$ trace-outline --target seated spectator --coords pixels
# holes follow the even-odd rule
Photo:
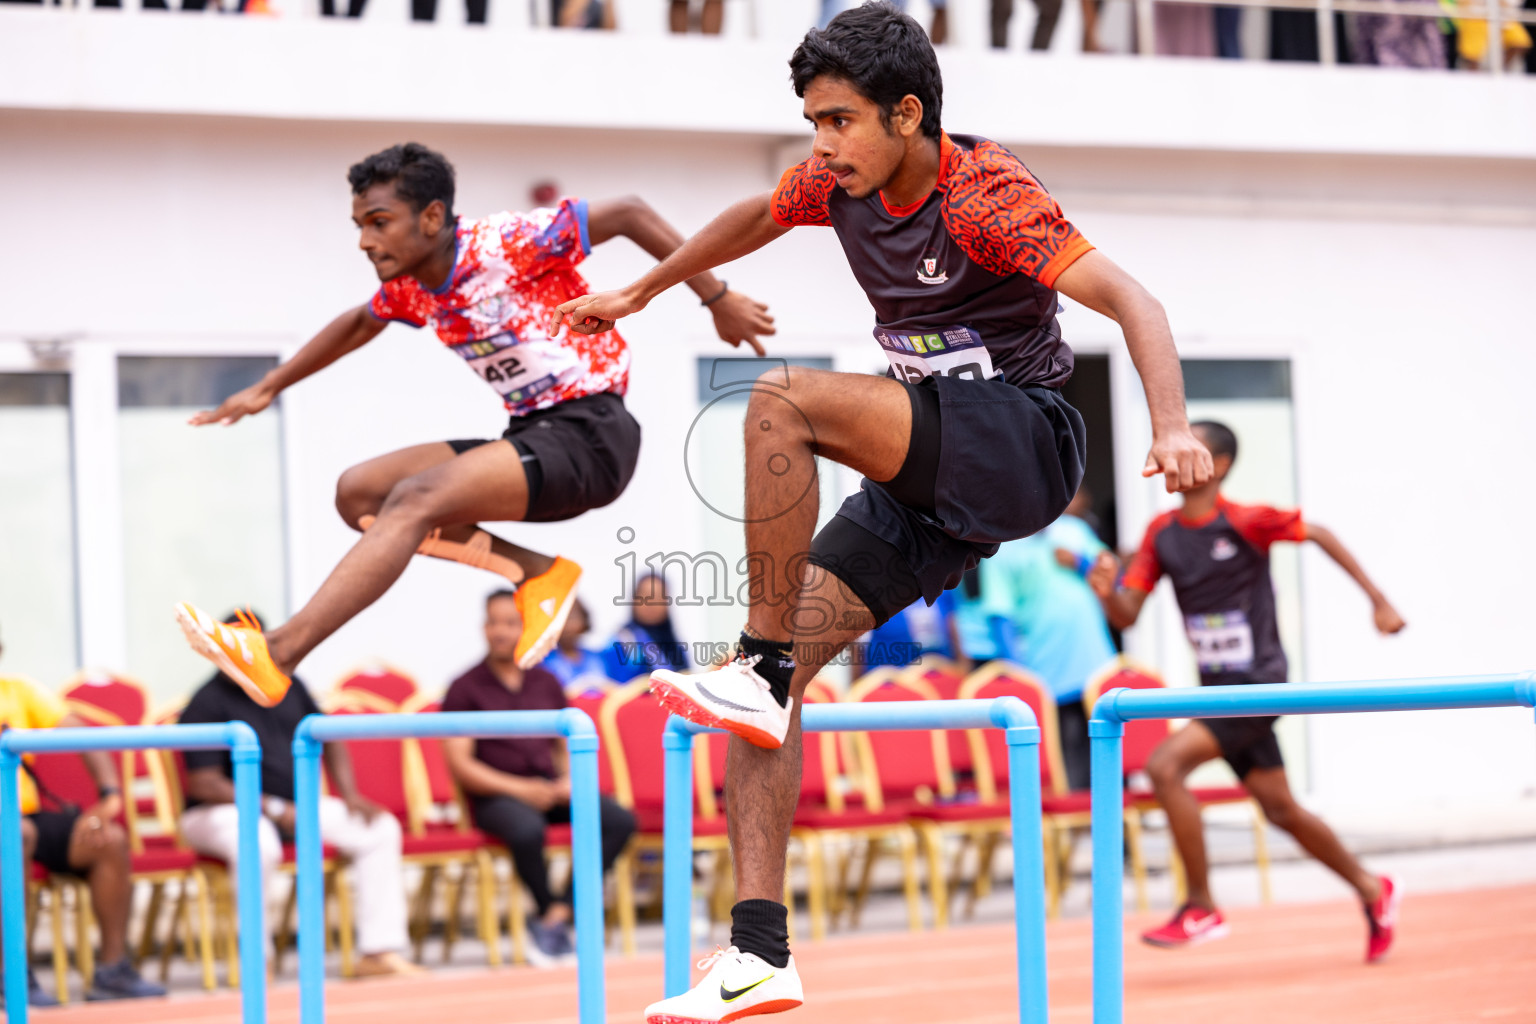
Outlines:
[[[690,664],[687,646],[678,640],[670,616],[670,601],[663,578],[653,573],[637,578],[632,596],[631,621],[617,632],[602,653],[607,676],[623,683],[657,667],[686,672]]]
[[[694,24],[703,35],[720,35],[723,22],[723,0],[670,0],[669,17],[669,29],[674,34],[687,34]]]
[[[529,924],[532,945],[527,954],[535,966],[551,966],[574,955],[570,890],[551,891],[545,856],[546,825],[570,822],[570,786],[568,752],[560,738],[507,737],[490,739],[451,738],[443,741],[445,756],[455,780],[467,795],[475,826],[506,844],[518,875],[535,900],[537,918]],[[451,683],[442,703],[442,711],[559,710],[567,705],[558,678],[540,666],[523,672],[516,665],[515,648],[522,631],[522,621],[511,591],[498,591],[487,598],[485,628],[487,658]],[[602,867],[607,872],[636,828],[632,814],[605,795],[600,805]]]
[[[320,797],[320,838],[349,859],[347,873],[355,882],[356,945],[360,955],[354,970],[359,977],[419,974],[423,971],[399,954],[407,945],[407,915],[401,856],[401,826],[394,816],[358,793],[349,753],[343,744],[328,744],[322,753],[334,796]],[[239,685],[220,672],[197,690],[180,716],[181,723],[245,722],[255,730],[261,746],[262,812],[259,835],[262,876],[267,885],[283,857],[283,845],[293,841],[295,821],[292,742],[300,719],[321,710],[298,677],[280,703],[270,709],[257,704]],[[187,806],[181,825],[187,843],[198,852],[228,862],[233,880],[238,856],[238,827],[232,766],[229,750],[186,750]]]
[[[582,646],[580,640],[590,629],[588,611],[578,598],[573,603],[565,625],[555,647],[540,665],[557,678],[567,692],[574,686],[595,690],[600,690],[614,682],[607,676],[602,656]]]
[[[963,663],[965,659],[956,618],[958,603],[952,591],[943,591],[933,605],[929,606],[921,598],[864,636],[865,644],[850,645],[854,678],[869,670],[884,665],[903,667],[930,653]]]
[[[1351,27],[1350,40],[1353,59],[1357,64],[1407,68],[1446,69],[1448,59],[1445,38],[1437,19],[1420,17],[1387,12],[1351,14],[1347,20]]]
[[[165,996],[165,988],[142,979],[130,960],[126,945],[132,894],[128,837],[117,821],[124,809],[120,779],[113,755],[99,750],[80,754],[98,787],[98,802],[84,810],[51,798],[57,810],[41,810],[38,784],[24,762],[19,781],[23,857],[28,862],[34,861],[53,874],[76,876],[86,880],[101,934],[100,960],[86,995],[88,1001]],[[39,729],[87,726],[84,720],[69,712],[58,697],[21,678],[0,677],[0,729]],[[57,1001],[43,989],[28,966],[28,1004],[35,1007],[57,1006]]]

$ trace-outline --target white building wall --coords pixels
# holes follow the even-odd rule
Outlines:
[[[1355,586],[1315,550],[1302,556],[1307,677],[1330,680],[1502,671],[1533,666],[1525,625],[1536,555],[1518,524],[1536,500],[1530,283],[1536,276],[1536,92],[1530,83],[1384,72],[1166,61],[947,59],[950,128],[982,131],[1011,144],[1044,178],[1085,233],[1164,301],[1185,355],[1292,359],[1300,494],[1305,513],[1337,531],[1410,621],[1401,637],[1378,639]],[[444,30],[310,24],[249,26],[231,19],[65,23],[27,11],[0,26],[0,281],[0,365],[25,363],[24,338],[73,336],[77,361],[94,352],[290,352],[329,318],[377,286],[356,247],[343,171],[358,156],[408,138],[445,150],[459,167],[461,213],[525,206],[535,180],[591,197],[637,192],[687,232],[737,197],[765,189],[805,145],[778,49],[632,37],[516,40],[507,81],[471,60],[432,56]],[[500,433],[498,403],[426,334],[392,326],[376,343],[284,397],[291,602],[307,599],[351,541],[329,504],[338,473],[358,460],[424,440]],[[1476,828],[1529,827],[1536,786],[1536,736],[1525,711],[1318,718],[1308,725],[1312,797],[1332,808],[1382,816],[1384,827],[1423,826],[1427,808],[1489,804]],[[589,567],[584,591],[601,633],[618,624],[616,556],[699,548],[705,523],[683,475],[683,439],[696,411],[694,359],[725,351],[689,292],[667,295],[623,327],[636,352],[630,405],[647,432],[639,473],[622,500],[572,523],[508,528],[518,542],[568,554]],[[318,688],[365,655],[397,662],[435,690],[479,655],[479,600],[495,581],[423,561],[392,592],[315,652],[303,672]],[[780,327],[773,354],[833,357],[841,368],[870,369],[869,313],[830,232],[806,228],[723,271],[735,286],[771,303]],[[1145,414],[1113,323],[1071,308],[1063,326],[1080,350],[1113,353],[1123,547],[1169,499],[1137,476],[1147,437]],[[648,260],[622,240],[597,251],[585,269],[598,288],[631,280]],[[427,86],[400,83],[371,63],[358,31],[425,66]],[[1133,649],[1179,671],[1161,595],[1160,616],[1132,635]],[[110,602],[92,594],[83,630],[88,651],[121,650],[120,624],[101,620]],[[678,610],[683,636],[705,639],[704,609]],[[193,57],[157,65],[177,45]],[[183,681],[153,681],[167,699]],[[203,671],[189,654],[186,681]]]

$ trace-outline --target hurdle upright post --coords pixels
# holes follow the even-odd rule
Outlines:
[[[578,965],[578,1013],[581,1024],[599,1024],[606,1019],[606,995],[604,983],[601,842],[598,785],[598,736],[589,716],[578,709],[441,713],[426,714],[308,715],[300,723],[294,736],[296,837],[299,896],[300,1011],[302,1024],[324,1024],[324,926],[322,842],[319,825],[320,758],[323,743],[349,740],[459,737],[482,738],[513,736],[565,738],[570,756],[574,908]]]
[[[663,873],[664,995],[669,998],[683,993],[690,987],[692,948],[691,898],[693,881],[693,733],[682,719],[670,716],[663,733],[664,765]]]
[[[1049,1011],[1045,923],[1046,914],[1039,753],[1040,731],[1027,705],[1016,696],[994,698],[990,712],[993,723],[1004,729],[1009,761],[1010,815],[1014,859],[1013,874],[1017,960],[1019,1021],[1047,1022]]]
[[[1123,1017],[1123,804],[1123,724],[1114,713],[1114,698],[1121,691],[1113,690],[1098,699],[1088,726],[1091,768],[1092,915],[1092,995],[1094,1024],[1119,1024]]]
[[[7,747],[0,746],[0,915],[3,919],[4,992],[9,1019],[17,1024],[26,1024],[28,1009],[28,975],[26,955],[25,905],[26,901],[18,785],[21,758]]]
[[[9,730],[0,736],[0,902],[7,1015],[12,1024],[26,1024],[28,1018],[24,866],[22,859],[18,774],[24,752],[78,753],[82,752],[159,749],[229,749],[234,767],[238,836],[236,882],[239,892],[238,934],[241,960],[242,1021],[246,1024],[266,1024],[266,984],[262,892],[258,834],[260,746],[254,730],[242,721],[222,723]]]

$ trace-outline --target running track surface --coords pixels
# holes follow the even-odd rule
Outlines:
[[[1131,942],[1127,954],[1127,1024],[1267,1024],[1285,1022],[1360,1024],[1443,1024],[1480,1021],[1536,1023],[1536,891],[1535,887],[1405,896],[1398,945],[1385,963],[1363,966],[1365,921],[1357,904],[1345,902],[1233,910],[1233,936],[1189,951],[1160,951]],[[798,961],[810,1001],[807,1006],[777,1019],[789,1024],[849,1024],[853,1022],[956,1022],[960,1024],[1007,1024],[1015,1018],[1011,929],[990,925],[954,927],[945,933],[846,935],[799,947]],[[563,1024],[575,1021],[574,969],[539,972],[524,967],[478,972],[460,968],[429,978],[332,983],[328,991],[328,1020],[337,1024]],[[179,996],[166,1001],[71,1006],[37,1015],[48,1024],[229,1024],[238,1021],[238,998],[227,993]],[[1085,919],[1048,925],[1052,1021],[1090,1022],[1090,927]],[[644,1005],[660,995],[660,959],[609,960],[609,1022],[639,1024]],[[269,1007],[270,1024],[297,1023],[297,992],[291,981],[272,990]],[[1128,917],[1128,932],[1161,922],[1144,915]]]

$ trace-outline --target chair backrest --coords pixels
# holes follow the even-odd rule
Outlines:
[[[96,724],[89,712],[95,710],[108,712],[119,723],[126,725],[142,725],[148,721],[150,706],[149,692],[142,684],[128,676],[89,668],[79,673],[66,682],[61,695],[68,706]]]
[[[1067,787],[1055,700],[1049,688],[1034,674],[1016,664],[1000,660],[989,663],[968,676],[958,694],[965,699],[993,699],[1004,696],[1015,696],[1024,701],[1035,715],[1041,729],[1040,777],[1042,793],[1059,795],[1066,792]],[[984,801],[993,801],[1008,790],[1009,770],[1006,741],[1000,729],[969,730],[967,741],[973,755],[979,797]]]
[[[934,795],[949,797],[954,794],[954,784],[948,758],[948,739],[941,730],[914,730],[910,731],[855,733],[855,744],[858,751],[866,803],[873,810],[882,809],[887,799],[906,799],[931,800]],[[849,702],[870,702],[938,699],[932,685],[889,666],[872,670],[853,684],[844,699]]]
[[[965,678],[958,665],[951,660],[935,654],[927,654],[906,670],[908,675],[921,680],[932,686],[940,699],[957,699]],[[965,732],[957,730],[947,731],[950,765],[953,773],[958,776],[970,775],[974,772],[973,754]]]
[[[566,692],[567,705],[584,711],[592,720],[595,725],[600,723],[602,705],[611,693],[615,692],[617,685],[601,688],[584,686],[568,688]],[[613,771],[608,752],[604,750],[599,758],[599,792],[605,795],[612,795],[614,791]]]
[[[826,805],[830,810],[841,812],[844,808],[843,794],[835,783],[839,770],[839,753],[838,734],[829,732],[803,734],[802,740],[802,778],[800,803],[812,806]],[[824,680],[816,679],[808,686],[803,699],[803,704],[824,703],[836,703],[837,697],[835,689]]]
[[[350,698],[358,694],[370,695],[383,703],[372,710],[380,711],[397,711],[419,693],[419,687],[412,677],[400,670],[384,665],[372,665],[351,670],[338,679],[332,690],[332,700],[344,694]]]
[[[1114,688],[1151,689],[1165,688],[1166,683],[1156,670],[1120,655],[1114,659],[1091,677],[1084,686],[1083,701],[1085,712],[1091,717],[1093,705],[1102,694]],[[1165,719],[1127,721],[1122,749],[1123,773],[1128,774],[1144,770],[1152,753],[1171,733],[1171,723]]]
[[[406,764],[405,741],[397,739],[354,739],[343,742],[352,762],[353,772],[359,794],[384,808],[404,824],[410,824],[412,819],[411,801],[406,782]],[[334,715],[368,714],[374,712],[353,707],[341,707],[329,712]]]
[[[638,810],[657,811],[665,806],[664,757],[662,737],[669,714],[649,691],[649,676],[621,685],[601,704],[599,725],[602,745],[608,750],[612,766],[615,798],[621,805]],[[696,814],[710,818],[718,808],[697,805],[702,792],[712,792],[711,780],[706,776],[701,779],[699,745],[695,740]]]
[[[123,822],[128,832],[131,852],[141,852],[143,848],[142,829],[147,822],[155,833],[169,835],[175,833],[176,817],[167,788],[164,761],[149,750],[121,751],[116,754],[124,804]],[[114,712],[100,705],[86,701],[66,698],[68,709],[90,727],[130,725]],[[101,687],[105,693],[115,693],[117,697],[132,696],[135,688],[147,705],[147,695],[137,683],[128,680],[119,689],[116,681],[106,684],[86,684]],[[64,798],[83,807],[97,801],[93,780],[88,798],[82,801],[72,796]],[[140,715],[139,720],[131,724],[146,724],[147,712],[137,711],[129,701],[122,700],[125,709]],[[75,753],[59,757],[75,758],[84,771],[84,762]],[[65,774],[72,774],[74,769],[67,769]]]

